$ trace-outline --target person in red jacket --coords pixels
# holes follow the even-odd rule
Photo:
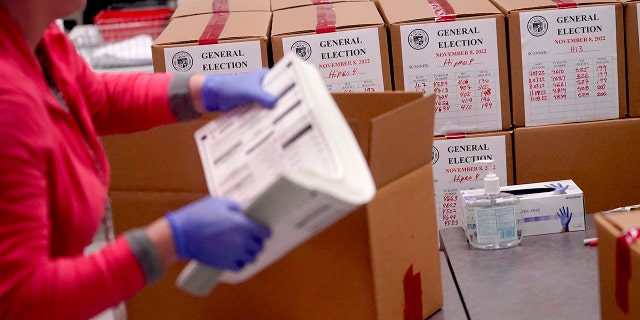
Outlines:
[[[100,135],[133,132],[164,124],[193,119],[208,111],[224,111],[252,102],[258,102],[268,107],[275,104],[277,98],[261,89],[261,81],[267,69],[233,76],[125,73],[95,73],[78,54],[66,35],[54,24],[55,19],[69,15],[85,6],[84,0],[0,0],[0,319],[87,319],[129,298],[162,276],[167,267],[183,259],[193,259],[208,265],[236,271],[255,259],[270,231],[267,227],[253,222],[244,216],[240,207],[229,200],[206,197],[167,214],[149,225],[127,231],[97,251],[87,255],[82,253],[96,233],[108,207],[109,165],[99,139]]]

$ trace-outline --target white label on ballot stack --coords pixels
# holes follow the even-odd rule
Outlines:
[[[617,37],[615,8],[613,4],[605,6],[591,6],[575,8],[524,12],[520,13],[520,30],[521,36],[525,125],[530,126],[611,119],[619,118]]]
[[[404,82],[404,90],[420,92],[427,94],[436,93],[436,98],[434,135],[452,132],[467,132],[493,131],[502,129],[501,100],[498,61],[498,51],[495,19],[475,19],[449,22],[404,25],[400,27],[402,43],[402,55]]]
[[[505,136],[500,136],[475,137],[456,139],[434,140],[432,155],[436,209],[439,229],[466,226],[466,219],[463,206],[458,201],[460,190],[483,188],[483,180],[486,174],[492,171],[499,176],[502,185],[506,185],[508,180],[507,173],[506,147]],[[493,164],[479,164],[473,162],[477,160],[489,160],[494,160]]]
[[[283,52],[295,52],[302,59],[316,66],[321,74],[328,90],[332,92],[373,92],[384,91],[382,65],[378,28],[361,29],[283,38]]]
[[[349,126],[323,83],[320,75],[314,66],[297,58],[294,54],[288,54],[275,65],[266,76],[263,83],[264,88],[280,98],[273,109],[260,106],[250,106],[239,108],[214,119],[195,133],[195,137],[201,158],[209,191],[212,195],[231,199],[241,204],[249,217],[271,227],[272,234],[256,261],[238,272],[224,272],[221,281],[236,283],[245,280],[274,262],[294,248],[337,221],[355,208],[369,201],[375,193],[375,186],[365,159]]]
[[[165,65],[165,70],[169,73],[198,73],[221,74],[235,74],[244,73],[257,70],[263,68],[262,53],[260,45],[260,41],[255,40],[253,41],[245,41],[192,46],[170,47],[164,49]]]

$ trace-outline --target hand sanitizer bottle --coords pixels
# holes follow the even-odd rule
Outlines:
[[[509,193],[500,192],[500,187],[499,178],[493,171],[494,167],[493,160],[479,160],[474,163],[484,164],[488,166],[489,172],[484,179],[484,193],[476,196],[466,201],[465,209],[467,221],[466,233],[469,242],[473,247],[481,249],[496,249],[509,248],[518,245],[522,238],[522,225],[523,221],[520,203],[520,199],[516,196]]]

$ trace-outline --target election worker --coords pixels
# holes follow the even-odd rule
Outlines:
[[[163,275],[164,269],[180,260],[193,259],[208,265],[229,270],[238,270],[255,259],[270,232],[269,228],[246,219],[238,205],[230,200],[205,197],[167,214],[146,226],[126,231],[94,253],[83,255],[84,248],[91,242],[108,208],[109,164],[99,140],[100,135],[135,132],[164,124],[193,119],[208,111],[226,111],[251,102],[257,102],[267,107],[275,105],[276,97],[262,90],[261,81],[267,69],[233,76],[121,73],[95,73],[78,54],[74,46],[53,21],[84,8],[85,0],[0,0],[0,319],[87,319],[126,300]]]

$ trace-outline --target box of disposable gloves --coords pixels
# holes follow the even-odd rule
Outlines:
[[[528,236],[573,231],[585,230],[585,211],[583,191],[571,180],[554,181],[506,186],[501,187],[500,191],[516,195],[520,199],[523,221],[523,236]],[[476,196],[484,193],[484,189],[460,190],[462,203],[460,207],[464,208],[467,201]]]

